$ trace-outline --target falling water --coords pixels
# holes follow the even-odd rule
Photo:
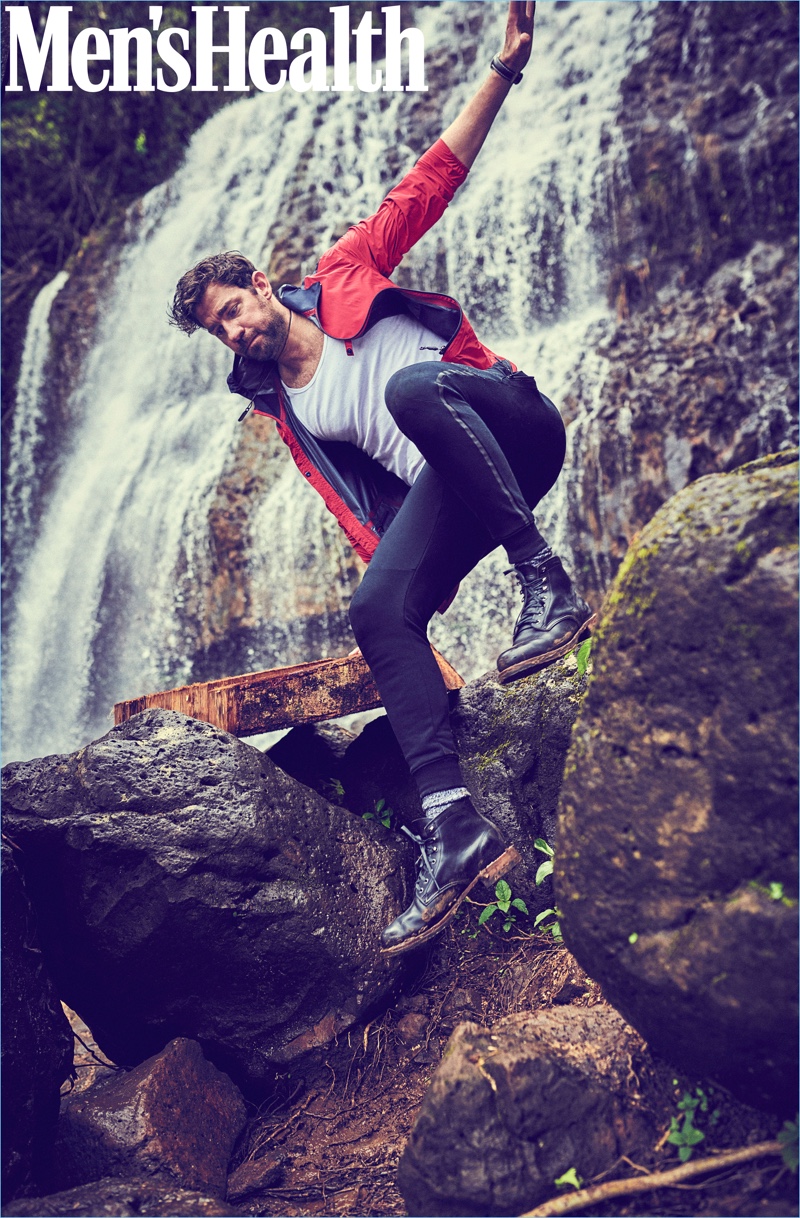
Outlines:
[[[290,184],[313,173],[315,207],[304,226],[315,244],[303,274],[347,223],[371,212],[391,183],[387,160],[408,165],[420,151],[409,114],[418,97],[405,94],[296,94],[287,91],[243,100],[220,111],[193,139],[182,170],[131,210],[114,289],[104,303],[96,340],[72,395],[77,426],[65,447],[60,472],[38,521],[32,519],[30,487],[34,476],[47,349],[43,325],[63,277],[45,288],[31,313],[7,480],[7,551],[18,572],[5,614],[4,743],[7,760],[75,747],[107,729],[113,701],[198,677],[197,623],[214,571],[208,521],[215,492],[239,439],[235,420],[242,404],[225,390],[230,355],[203,334],[189,340],[165,325],[164,310],[181,273],[210,250],[239,247],[267,266],[275,243],[291,222]],[[536,375],[542,389],[557,400],[590,323],[604,312],[597,242],[604,227],[602,183],[616,155],[615,115],[621,76],[646,43],[653,5],[618,1],[539,6],[535,63],[524,86],[512,90],[484,151],[445,217],[405,261],[402,281],[445,289],[462,301],[483,340]],[[275,472],[251,513],[248,579],[259,614],[240,659],[244,667],[258,668],[347,650],[346,604],[359,576],[333,520],[287,459],[264,451]],[[492,556],[468,579],[451,611],[433,627],[435,642],[468,677],[486,669],[507,637],[515,606],[501,558]],[[429,50],[452,44],[454,25],[480,29],[477,59],[447,91],[442,127],[456,114],[500,42],[504,5],[445,4],[418,13]],[[556,544],[566,547],[556,491],[541,508],[540,519]]]

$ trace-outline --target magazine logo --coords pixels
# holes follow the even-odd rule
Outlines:
[[[48,64],[50,69],[47,91],[72,91],[73,85],[86,92],[177,91],[218,91],[219,85],[213,83],[214,56],[227,56],[227,80],[223,92],[276,92],[287,84],[296,91],[426,91],[424,64],[424,36],[417,27],[400,28],[400,5],[382,7],[384,26],[372,27],[373,13],[367,12],[351,31],[348,5],[330,7],[333,18],[332,82],[328,80],[326,33],[318,28],[305,27],[294,32],[288,44],[282,31],[271,26],[257,30],[248,43],[246,25],[247,5],[222,5],[228,16],[227,43],[215,44],[213,25],[217,5],[193,5],[194,31],[180,27],[161,28],[163,5],[148,5],[149,27],[113,29],[85,28],[76,34],[70,46],[69,5],[50,7],[40,43],[27,5],[5,6],[9,17],[9,81],[5,91],[40,90]],[[382,34],[385,40],[385,62],[381,70],[372,66],[373,40]],[[273,81],[267,78],[267,66],[285,63]],[[403,42],[408,52],[405,82],[401,56]],[[154,73],[154,47],[162,65]],[[352,80],[353,35],[354,45],[355,86]],[[131,83],[133,61],[135,83]]]

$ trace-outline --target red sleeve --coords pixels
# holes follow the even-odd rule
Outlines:
[[[367,263],[384,276],[389,276],[401,261],[404,255],[440,218],[457,189],[466,178],[468,171],[440,138],[419,160],[407,175],[391,190],[375,213],[352,227],[321,259],[316,274],[324,271],[332,264],[341,260]]]

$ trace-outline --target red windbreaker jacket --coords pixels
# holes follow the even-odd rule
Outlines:
[[[327,335],[346,342],[364,334],[378,320],[403,311],[414,316],[443,339],[442,354],[446,360],[486,370],[500,358],[479,342],[461,307],[450,296],[399,289],[389,278],[408,250],[440,218],[468,171],[440,138],[386,197],[373,215],[355,225],[321,257],[314,274],[305,278],[301,287],[283,285],[276,296],[285,306],[317,321]],[[300,471],[323,498],[358,554],[367,562],[401,504],[408,486],[350,443],[317,440],[298,420],[281,388],[276,366],[236,356],[228,382],[230,390],[252,400],[255,412],[272,416]]]

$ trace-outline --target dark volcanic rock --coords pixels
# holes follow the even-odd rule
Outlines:
[[[24,850],[31,895],[40,915],[43,949],[65,1000],[89,1023],[101,1048],[117,1063],[130,1066],[153,1054],[177,1035],[199,1040],[210,1058],[243,1084],[262,1084],[273,1065],[330,1039],[387,992],[396,971],[379,953],[379,931],[401,908],[405,894],[391,838],[295,782],[250,746],[204,723],[173,712],[153,710],[137,716],[79,752],[5,767],[3,788],[6,831]]]
[[[671,500],[640,535],[608,597],[596,647],[594,672],[575,732],[562,795],[556,885],[567,944],[588,972],[602,983],[605,994],[657,1051],[689,1072],[710,1075],[749,1102],[795,1110],[797,1066],[797,453],[701,480]]]
[[[71,1073],[73,1057],[73,1036],[45,967],[36,930],[36,923],[11,846],[2,840],[2,1154],[3,1194],[8,1199],[39,1187],[46,1166],[59,1109],[59,1088]]]
[[[460,689],[457,706],[451,717],[464,776],[480,811],[493,820],[522,854],[522,861],[508,877],[515,895],[524,897],[530,911],[552,904],[551,881],[537,889],[533,883],[536,870],[546,857],[534,849],[535,838],[542,837],[553,847],[556,841],[556,810],[572,728],[588,679],[578,674],[575,653],[539,673],[503,687],[492,672]]]
[[[511,1015],[495,1024],[491,1031],[468,1022],[457,1027],[426,1095],[400,1163],[398,1184],[410,1215],[517,1215],[553,1194],[555,1179],[573,1166],[584,1179],[610,1168],[620,1153],[630,1153],[635,1144],[656,1137],[655,1119],[640,1095],[653,1068],[640,1037],[612,1010],[576,1008]]]
[[[230,1079],[205,1059],[198,1043],[176,1038],[159,1054],[127,1073],[118,1074],[69,1099],[59,1121],[54,1155],[55,1168],[51,1187],[61,1190],[110,1176],[158,1175],[181,1187],[217,1195],[224,1195],[228,1164],[235,1141],[246,1120],[246,1109],[240,1093]]]
[[[3,1208],[2,1214],[19,1218],[140,1218],[223,1218],[235,1215],[237,1211],[215,1197],[146,1178],[125,1179],[107,1178],[84,1186],[46,1196],[18,1201]]]

